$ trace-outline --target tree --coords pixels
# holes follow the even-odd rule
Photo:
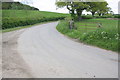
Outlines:
[[[73,18],[74,16],[75,18],[75,13],[74,2],[56,2],[57,7],[60,8],[65,7],[66,5],[66,7],[69,11],[69,12]]]
[[[97,12],[99,16],[101,16],[108,12],[109,11],[109,7],[108,6],[107,8],[108,4],[107,2],[100,2],[102,3],[98,3],[99,10]]]
[[[81,15],[82,15],[83,10],[87,9],[89,6],[87,3],[83,2],[75,2],[75,8],[78,18],[78,20],[81,20],[82,19]]]
[[[108,9],[106,13],[106,15],[113,15],[114,13],[110,7],[108,7]]]
[[[88,2],[87,4],[89,5],[89,9],[88,7],[87,11],[91,12],[93,17],[94,17],[95,13],[99,10],[99,2]]]
[[[74,1],[68,2],[58,2],[60,1],[56,2],[57,7],[60,8],[65,7],[66,6],[70,13],[72,17],[73,17],[77,16],[79,21],[80,19],[81,21],[81,17],[82,13],[84,10],[89,11],[93,14],[91,15],[94,16],[96,12],[100,15],[99,16],[106,14],[109,10],[111,8],[107,7],[108,3],[106,2],[72,2]]]
[[[66,6],[70,13],[72,17],[75,17],[77,14],[78,20],[81,20],[81,16],[83,11],[84,10],[88,8],[88,5],[84,2],[56,2],[57,7],[61,8]],[[76,15],[75,13],[76,11]]]
[[[13,9],[20,10],[40,10],[34,7],[32,7],[28,5],[23,4],[19,2],[2,2],[2,9],[11,9],[15,10]]]

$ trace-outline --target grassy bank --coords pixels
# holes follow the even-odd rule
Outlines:
[[[67,14],[56,13],[52,12],[39,11],[27,10],[2,10],[2,28],[3,30],[6,29],[18,27],[23,26],[31,25],[42,22],[53,21],[64,19],[67,15]]]
[[[2,33],[14,31],[26,28],[28,28],[38,25],[47,23],[52,22],[54,21],[50,21],[48,22],[44,22],[33,24],[34,25],[22,26],[13,28],[9,28],[7,29],[1,30]]]
[[[118,20],[114,20],[102,19],[85,19],[79,22],[75,22],[75,26],[77,26],[77,29],[75,30],[69,30],[68,25],[68,21],[62,21],[58,24],[57,29],[60,32],[72,38],[78,39],[82,42],[88,44],[100,47],[101,48],[103,48],[109,50],[116,51],[120,50],[119,48],[118,50],[118,42],[120,42],[120,40],[118,32]],[[100,28],[98,28],[98,24],[101,23],[102,23],[102,27]]]

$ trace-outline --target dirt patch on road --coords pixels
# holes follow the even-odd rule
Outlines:
[[[27,78],[31,77],[31,75],[29,71],[29,68],[25,62],[17,51],[17,40],[19,36],[24,30],[20,30],[16,31],[5,33],[1,36],[3,36],[2,40],[3,38],[2,42],[3,40],[2,51],[2,64],[3,78]]]

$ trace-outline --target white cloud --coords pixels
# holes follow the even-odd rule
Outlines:
[[[42,11],[46,11],[57,12],[64,13],[68,13],[68,10],[66,8],[58,9],[57,8],[55,4],[56,0],[35,0],[32,2],[34,3],[30,5],[38,8]]]
[[[117,14],[118,12],[118,3],[120,0],[105,0],[108,2],[109,6],[110,7],[111,7],[113,12]],[[119,6],[120,8],[120,5]]]
[[[42,11],[48,11],[55,12],[64,13],[68,13],[68,10],[66,8],[58,9],[56,11],[56,7],[55,2],[57,0],[16,0],[14,1],[19,1],[30,5],[38,8]],[[110,8],[111,6],[112,10],[113,11],[115,11],[113,12],[117,14],[118,12],[118,4],[119,0],[106,0],[108,3]]]

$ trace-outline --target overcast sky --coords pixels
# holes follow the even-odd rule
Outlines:
[[[57,9],[56,8],[55,1],[57,0],[13,0],[15,1],[19,1],[26,4],[33,6],[37,8],[39,8],[39,10],[44,11],[58,12],[61,13],[68,13],[68,10],[65,8],[59,9],[61,8]],[[118,13],[118,3],[120,0],[105,0],[108,2],[109,6],[110,7],[111,7],[113,12],[116,14]],[[84,13],[85,13],[85,12],[84,11]]]

